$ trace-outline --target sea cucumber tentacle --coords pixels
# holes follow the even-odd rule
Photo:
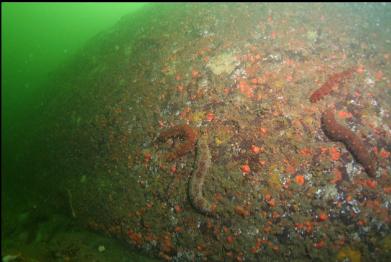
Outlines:
[[[372,177],[376,177],[376,162],[373,156],[368,151],[363,143],[363,141],[350,130],[347,128],[339,124],[335,119],[333,110],[330,108],[322,113],[321,122],[322,128],[327,137],[331,140],[341,142],[345,145],[348,150],[354,157],[363,167],[368,175]]]
[[[197,144],[197,154],[195,163],[195,167],[189,182],[189,195],[190,201],[195,209],[204,214],[209,215],[215,215],[215,209],[211,203],[204,198],[202,190],[205,178],[208,172],[208,170],[211,164],[211,157],[208,145],[208,137],[204,134],[198,139]]]
[[[331,91],[339,86],[341,82],[348,78],[352,77],[353,73],[356,71],[356,67],[354,67],[347,70],[331,75],[327,80],[321,87],[314,91],[310,97],[311,104],[312,103],[314,103],[320,100],[325,96],[332,92]]]
[[[164,141],[168,139],[169,138],[179,137],[183,137],[185,141],[185,142],[178,146],[174,152],[169,153],[164,157],[168,160],[171,161],[186,154],[194,149],[196,141],[197,135],[189,125],[183,124],[185,125],[178,125],[168,129],[161,132],[158,138],[159,141]]]

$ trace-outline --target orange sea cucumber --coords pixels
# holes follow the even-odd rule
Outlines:
[[[363,167],[368,175],[372,177],[376,177],[376,162],[373,156],[368,151],[365,147],[362,140],[352,132],[352,131],[338,123],[335,118],[333,110],[330,108],[323,112],[321,119],[322,128],[324,132],[328,138],[334,141],[342,142],[354,157]]]
[[[339,86],[341,82],[348,78],[352,77],[353,73],[356,71],[356,67],[354,67],[347,70],[331,75],[324,84],[311,95],[310,98],[311,103],[314,103],[320,100],[325,96],[329,94],[331,91]]]

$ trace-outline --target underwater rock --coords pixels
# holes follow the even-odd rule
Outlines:
[[[338,191],[335,185],[328,185],[322,190],[324,190],[323,197],[323,199],[327,201],[331,200],[335,200],[338,194]]]
[[[360,262],[361,260],[361,254],[359,251],[352,248],[348,246],[346,246],[339,250],[339,251],[336,258],[338,262],[339,261],[344,261],[348,260],[352,262]]]
[[[229,53],[224,53],[214,57],[210,60],[206,66],[208,68],[216,75],[219,75],[223,73],[229,74],[233,72],[238,63],[234,55]]]

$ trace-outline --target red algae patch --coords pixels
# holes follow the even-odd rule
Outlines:
[[[251,146],[251,151],[255,154],[257,154],[261,152],[262,148],[254,145]]]
[[[329,153],[331,157],[332,160],[335,161],[339,160],[341,155],[340,151],[335,147],[331,147],[333,148],[330,148]]]
[[[391,153],[389,151],[382,149],[380,152],[380,156],[385,159],[390,157]]]
[[[323,222],[327,220],[328,220],[328,215],[326,213],[322,212],[320,213],[318,219],[319,217],[319,221]]]
[[[246,174],[250,173],[251,169],[250,169],[249,165],[245,164],[246,165],[242,165],[241,170],[244,174]]]
[[[351,118],[352,116],[353,115],[349,112],[343,111],[339,111],[338,113],[338,117],[342,119],[347,118]]]
[[[215,114],[211,113],[213,112],[208,112],[210,113],[207,113],[206,118],[206,120],[210,122],[215,119]]]
[[[303,185],[305,181],[304,176],[300,175],[297,175],[295,178],[296,183],[299,185]]]

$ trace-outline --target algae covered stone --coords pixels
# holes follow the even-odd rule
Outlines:
[[[206,66],[208,68],[216,75],[219,75],[223,73],[230,74],[235,68],[237,64],[237,62],[235,56],[231,53],[223,53],[221,54],[216,56],[212,58]]]
[[[337,261],[346,261],[346,259],[349,259],[349,261],[354,262],[360,262],[361,260],[361,253],[357,250],[353,249],[349,247],[344,247],[338,252],[337,257]]]

